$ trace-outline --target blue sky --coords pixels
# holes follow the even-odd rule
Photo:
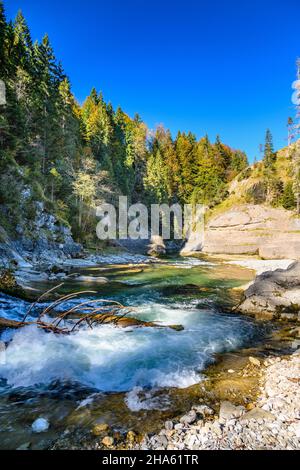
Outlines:
[[[269,127],[273,133],[276,149],[286,145],[286,122],[289,115],[294,115],[291,86],[296,74],[295,60],[300,54],[299,20],[300,16],[300,0],[253,0],[248,2],[235,0],[172,0],[47,0],[5,0],[7,18],[13,18],[21,8],[31,29],[33,39],[39,39],[47,32],[54,48],[72,82],[72,89],[79,101],[83,101],[93,86],[102,91],[106,100],[110,100],[116,108],[119,104],[131,116],[137,111],[150,128],[162,122],[175,135],[178,130],[190,130],[200,137],[207,133],[213,141],[218,133],[224,141],[233,147],[245,150],[251,160],[259,156],[258,147],[264,140],[265,129]]]

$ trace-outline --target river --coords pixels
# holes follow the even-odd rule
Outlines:
[[[0,447],[14,449],[30,441],[32,448],[46,448],[63,433],[78,432],[82,429],[88,430],[96,423],[108,423],[120,431],[136,428],[142,429],[155,422],[157,413],[170,414],[181,409],[184,389],[193,390],[203,380],[206,367],[215,360],[216,354],[237,350],[261,342],[268,333],[264,324],[260,324],[247,317],[228,313],[227,308],[233,301],[229,289],[242,285],[254,276],[249,270],[194,258],[172,258],[150,265],[100,266],[80,268],[81,280],[67,279],[61,289],[61,293],[90,289],[97,291],[97,298],[115,300],[134,308],[132,315],[141,320],[153,321],[162,325],[179,324],[185,328],[180,332],[168,328],[118,328],[108,325],[91,328],[85,327],[68,336],[47,333],[31,325],[17,331],[2,331],[1,338],[7,345],[5,356],[0,365]],[[0,294],[0,316],[20,321],[28,306],[27,302]],[[39,417],[45,417],[50,423],[49,431],[41,434],[32,433],[31,424]],[[53,287],[57,282],[36,281],[32,286],[42,291]],[[69,302],[67,306],[94,298],[84,295]],[[99,284],[96,278],[106,276],[108,284]]]

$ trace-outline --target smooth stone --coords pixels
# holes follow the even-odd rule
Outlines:
[[[251,420],[257,420],[255,421],[262,420],[273,421],[277,418],[271,413],[260,408],[254,408],[246,413],[245,415],[240,418],[240,422],[242,423],[246,423]]]
[[[214,415],[214,410],[206,405],[197,405],[192,407],[192,409],[196,411],[197,414],[200,414],[204,416],[209,416]]]
[[[102,440],[102,444],[107,447],[109,447],[113,446],[114,442],[114,439],[113,438],[109,436],[105,436]]]
[[[169,431],[173,430],[174,426],[173,422],[170,420],[169,420],[165,422],[165,429]]]
[[[49,428],[50,424],[46,419],[42,418],[38,418],[33,422],[31,427],[32,427],[33,432],[38,433],[46,432]]]
[[[300,422],[296,423],[298,424],[295,424],[294,429],[295,427],[295,434],[298,439],[300,439]]]
[[[27,450],[29,450],[31,446],[31,442],[27,442],[19,446],[16,450],[22,451]]]
[[[249,358],[249,362],[254,365],[258,367],[261,365],[260,360],[254,357],[250,356]]]
[[[176,425],[175,423],[174,429],[177,430],[182,430],[184,426],[183,425],[182,423],[177,423]]]
[[[226,401],[222,401],[220,409],[219,416],[221,420],[229,420],[233,418],[239,418],[245,412],[245,408],[241,406],[236,406],[231,403],[232,402]]]
[[[190,412],[185,415],[181,417],[180,422],[186,425],[189,424],[191,424],[195,422],[197,418],[197,415],[195,410],[191,410]]]

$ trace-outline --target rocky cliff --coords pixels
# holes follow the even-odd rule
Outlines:
[[[37,264],[54,264],[69,258],[79,256],[82,251],[82,246],[74,241],[72,237],[71,231],[68,227],[57,220],[55,216],[46,211],[42,202],[36,202],[34,217],[30,222],[30,232],[28,229],[29,222],[24,219],[23,223],[16,227],[13,236],[0,226],[0,267],[5,268],[13,268],[17,267],[22,268],[30,267]]]

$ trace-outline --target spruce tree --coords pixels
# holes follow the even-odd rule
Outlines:
[[[268,203],[272,203],[273,196],[272,194],[273,190],[276,185],[274,181],[275,177],[275,168],[276,154],[274,153],[273,138],[271,133],[269,129],[266,132],[264,151],[264,157],[263,159],[264,169],[263,173],[264,177],[264,181],[266,188],[266,200]]]
[[[273,138],[270,130],[268,128],[266,132],[264,151],[264,157],[263,161],[266,168],[272,168],[274,165],[276,158],[276,156],[274,152]]]
[[[283,193],[280,200],[281,203],[284,208],[290,210],[295,209],[296,205],[296,200],[295,195],[293,190],[293,186],[292,182],[289,182],[285,185]]]
[[[5,40],[7,27],[4,8],[4,5],[2,0],[0,0],[0,79],[4,79],[5,65]]]

